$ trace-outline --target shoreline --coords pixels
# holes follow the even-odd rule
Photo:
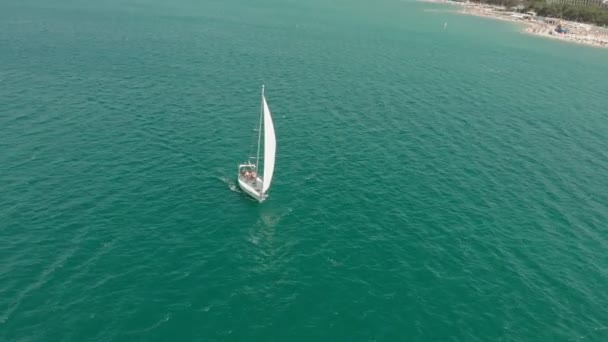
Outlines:
[[[544,38],[548,38],[560,41],[579,44],[601,48],[608,48],[608,30],[591,24],[585,24],[553,18],[543,18],[506,10],[504,7],[484,4],[459,2],[448,0],[418,0],[418,2],[443,4],[455,5],[463,8],[455,11],[456,13],[512,22],[525,25],[522,33]],[[557,26],[568,29],[569,33],[559,33],[555,30]]]

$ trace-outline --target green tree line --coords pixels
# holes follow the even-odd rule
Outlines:
[[[608,25],[608,10],[597,6],[585,6],[561,4],[548,4],[543,1],[535,1],[529,3],[526,7],[527,10],[534,11],[539,15],[549,17],[555,17],[573,21],[592,23],[602,26]]]
[[[549,4],[544,0],[521,1],[513,0],[477,0],[476,2],[485,3],[495,5],[504,6],[508,8],[516,6],[519,4],[524,4],[524,11],[534,11],[540,16],[562,18],[566,20],[591,23],[601,26],[608,26],[608,8],[596,6],[586,6],[562,4]]]

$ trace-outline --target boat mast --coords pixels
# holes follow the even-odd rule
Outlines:
[[[260,115],[259,126],[258,133],[259,131],[258,138],[257,154],[256,161],[256,173],[257,173],[259,169],[260,151],[261,138],[262,130],[263,110],[264,92],[264,84],[262,87],[262,95],[261,104]]]

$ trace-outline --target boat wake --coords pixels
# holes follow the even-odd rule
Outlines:
[[[221,177],[218,177],[218,179],[228,186],[231,191],[239,193],[242,191],[240,189],[235,182],[224,176]]]

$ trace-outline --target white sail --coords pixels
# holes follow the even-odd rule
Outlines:
[[[274,171],[276,148],[276,140],[274,128],[270,110],[266,101],[265,95],[262,98],[263,104],[264,138],[264,164],[263,187],[263,192],[266,192],[270,187]]]

